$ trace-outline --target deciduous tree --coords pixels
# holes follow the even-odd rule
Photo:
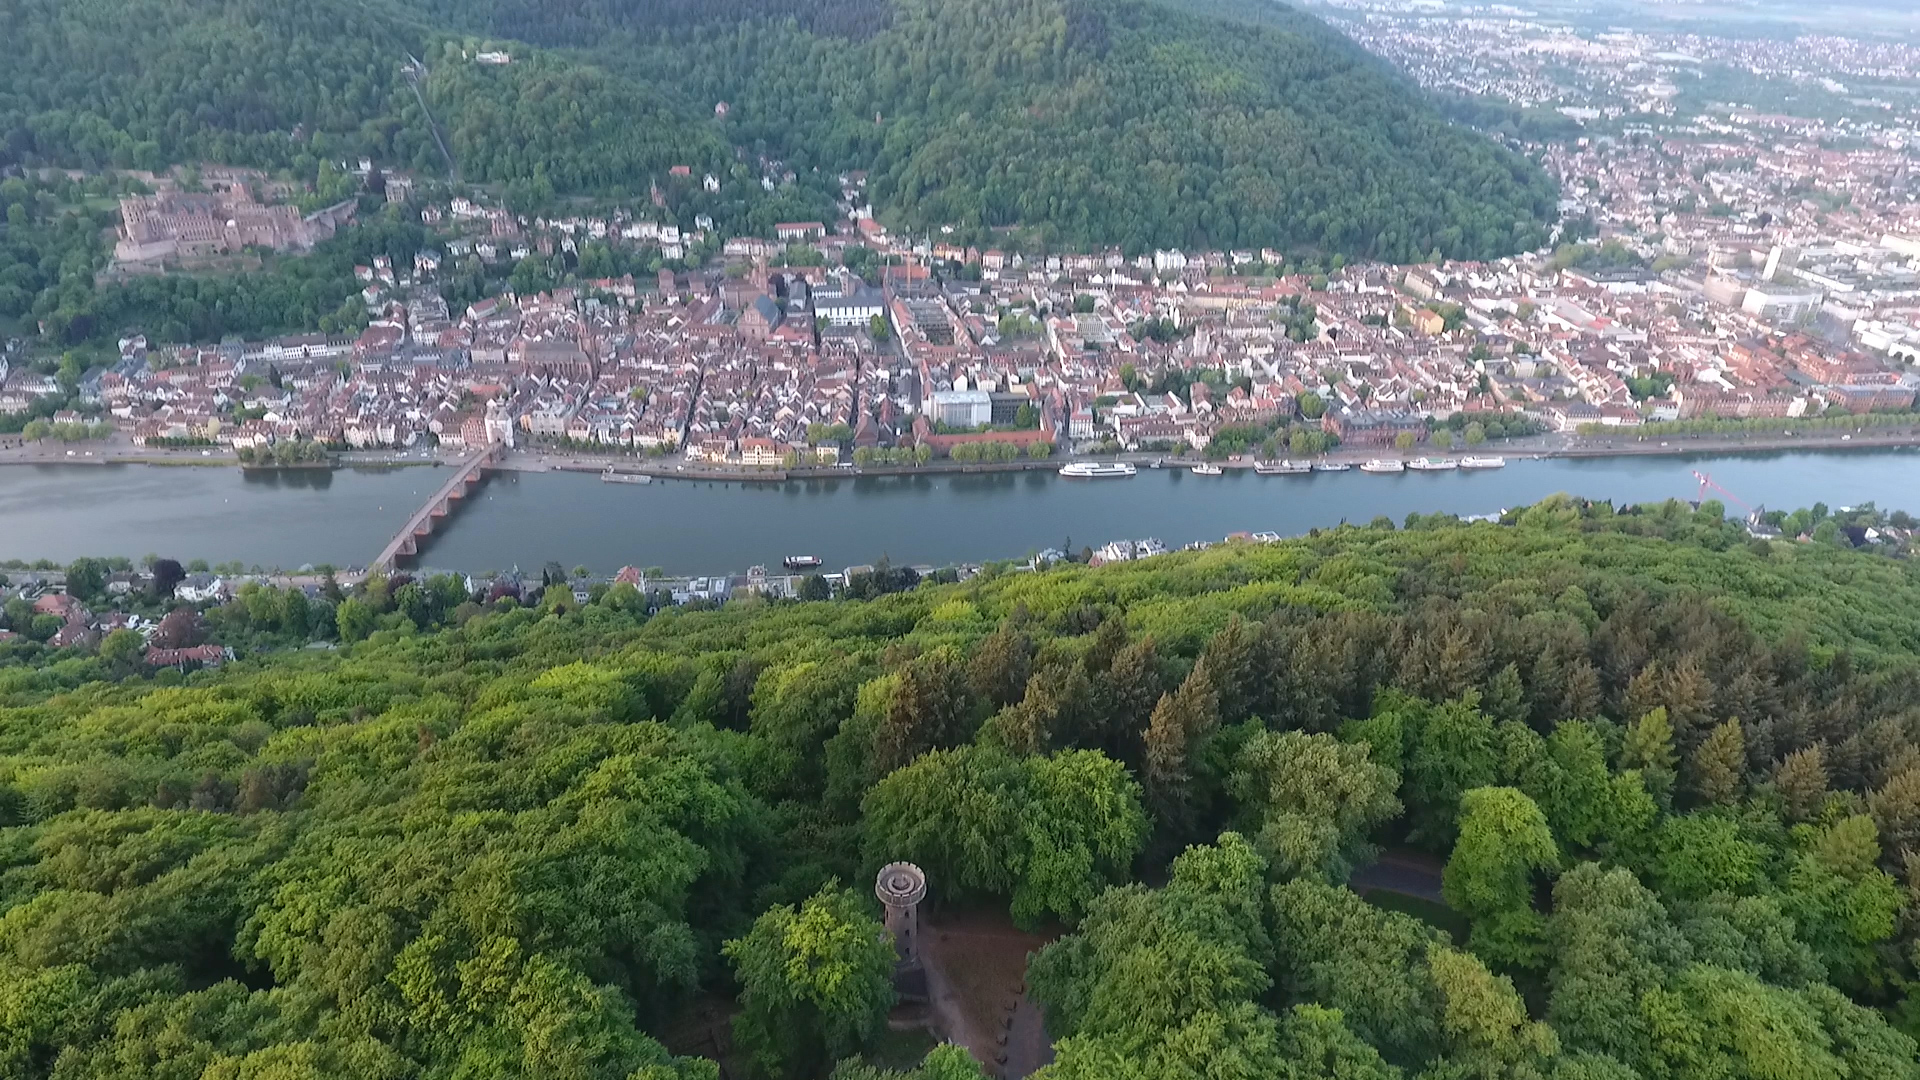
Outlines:
[[[1402,808],[1394,793],[1399,779],[1391,770],[1370,761],[1366,744],[1344,744],[1325,734],[1259,732],[1244,745],[1236,759],[1227,785],[1244,827],[1276,875],[1283,878],[1300,876],[1336,883],[1344,882],[1355,866],[1371,860],[1375,851],[1368,839],[1371,831],[1398,814]]]
[[[1120,878],[1141,846],[1147,829],[1137,786],[1119,764],[1095,751],[1072,751],[1049,757],[1014,758],[997,749],[973,746],[932,752],[884,778],[863,801],[868,861],[876,865],[894,860],[912,860],[926,869],[935,888],[945,896],[989,895],[1009,898],[1014,918],[1026,926],[1047,918],[1076,919],[1104,885]]]
[[[746,936],[727,942],[723,949],[740,983],[742,1011],[734,1022],[735,1037],[758,1073],[771,1077],[813,1077],[831,1061],[854,1052],[879,1032],[895,999],[892,979],[896,954],[881,925],[866,909],[868,904],[851,891],[830,884],[798,907],[776,906],[760,916]]]
[[[1534,874],[1556,872],[1560,855],[1544,813],[1522,792],[1514,788],[1488,787],[1469,790],[1462,799],[1459,838],[1443,874],[1443,892],[1449,904],[1473,921],[1473,946],[1475,951],[1501,962],[1525,966],[1537,965],[1543,958],[1545,923],[1532,909]]]

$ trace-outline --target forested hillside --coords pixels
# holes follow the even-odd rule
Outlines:
[[[864,599],[654,613],[630,585],[578,607],[567,589],[483,606],[392,581],[355,600],[353,644],[335,652],[295,650],[188,677],[135,675],[118,659],[12,650],[0,674],[0,1075],[33,1078],[713,1077],[711,1063],[669,1057],[654,1037],[699,992],[737,999],[736,1062],[759,1076],[817,1077],[872,1038],[892,997],[866,882],[881,863],[909,858],[927,869],[934,911],[979,904],[1069,932],[1035,959],[1029,980],[1061,1045],[1048,1079],[1538,1077],[1566,1080],[1916,1077],[1915,897],[1906,854],[1920,844],[1920,578],[1911,563],[1825,544],[1755,543],[1716,513],[1671,504],[1625,515],[1558,497],[1494,525],[1430,519],[1099,568],[1000,574]],[[1345,883],[1385,845],[1436,853],[1459,937],[1356,895]],[[221,620],[272,620],[276,606],[252,594]],[[950,1054],[925,1070],[945,1080],[974,1074]]]
[[[26,160],[78,167],[156,168],[176,162],[206,161],[249,166],[282,166],[304,152],[320,158],[371,155],[409,163],[432,148],[399,71],[408,51],[419,53],[425,40],[421,30],[377,5],[333,0],[21,0],[8,6],[7,61],[0,69],[0,161]]]
[[[1053,245],[1275,247],[1399,260],[1490,257],[1539,243],[1555,200],[1545,174],[1513,153],[1446,121],[1405,81],[1320,21],[1275,4],[1252,13],[1210,1],[1198,13],[1132,0],[872,0],[846,5],[799,5],[780,0],[626,6],[582,0],[135,0],[24,0],[9,20],[14,51],[0,71],[0,162],[143,168],[199,160],[283,169],[311,178],[319,161],[360,156],[436,174],[445,168],[403,68],[410,54],[428,62],[423,92],[467,180],[508,185],[522,206],[569,193],[641,197],[670,165],[685,164],[730,178],[730,199],[758,199],[760,175],[777,162],[809,181],[868,170],[881,212],[905,227],[1031,225]],[[475,65],[470,57],[491,42],[515,54],[510,65]]]
[[[548,193],[646,192],[649,177],[677,164],[713,166],[727,155],[717,132],[676,112],[657,90],[581,61],[523,53],[517,65],[481,71],[438,28],[384,0],[24,0],[8,12],[9,62],[0,66],[0,162],[153,169],[170,163],[202,161],[280,169],[310,180],[319,162],[366,157],[440,176],[446,169],[404,70],[410,56],[429,61],[425,97],[452,140],[456,160],[479,182],[548,180]]]
[[[1412,261],[1437,249],[1452,257],[1484,257],[1538,243],[1554,196],[1546,177],[1517,156],[1444,122],[1411,86],[1323,22],[1280,5],[1195,4],[1199,13],[1126,0],[896,0],[816,7],[764,0],[718,5],[625,5],[514,0],[417,0],[440,17],[491,33],[593,49],[606,62],[706,104],[729,102],[728,137],[802,168],[871,169],[876,203],[912,226],[1040,224],[1057,243],[1150,246],[1281,246]]]

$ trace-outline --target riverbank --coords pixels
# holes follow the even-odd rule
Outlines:
[[[442,460],[437,454],[375,453],[353,452],[333,455],[328,461],[281,463],[245,463],[229,450],[218,449],[204,455],[196,449],[162,450],[103,448],[95,444],[79,444],[69,452],[58,449],[35,450],[31,447],[0,450],[0,466],[69,466],[149,465],[159,467],[192,467],[235,468],[252,471],[357,469],[435,466],[451,463],[453,458]]]
[[[556,464],[524,462],[510,454],[498,468],[505,471],[589,473],[625,477],[754,483],[780,483],[789,481],[840,478],[856,475],[870,477],[961,475],[1038,471],[1057,472],[1063,462],[1049,459],[988,463],[931,462],[925,465],[847,467],[819,466],[787,468],[750,468],[677,463],[646,464],[621,466],[623,458],[578,459]]]
[[[1425,443],[1403,451],[1390,447],[1339,448],[1314,460],[1354,465],[1376,458],[1407,460],[1421,456],[1499,455],[1511,461],[1544,459],[1711,455],[1808,451],[1842,451],[1920,447],[1920,430],[1860,429],[1849,432],[1738,436],[1693,435],[1635,436],[1627,429],[1614,436],[1548,434],[1442,450]],[[759,468],[686,462],[675,458],[650,458],[526,447],[509,452],[497,467],[500,471],[605,473],[708,482],[779,483],[853,476],[886,477],[1055,472],[1075,456],[995,462],[932,461],[924,465],[815,466]],[[400,468],[454,464],[460,457],[431,451],[357,451],[335,455],[330,461],[272,465],[242,463],[230,450],[205,448],[157,449],[85,442],[68,447],[30,445],[0,449],[0,465],[149,465],[159,467],[225,467],[256,471]],[[1197,455],[1139,452],[1093,456],[1098,460],[1120,460],[1144,467],[1163,462],[1167,467],[1184,468],[1205,460]],[[1212,462],[1227,470],[1251,470],[1255,463],[1251,455]]]
[[[1788,452],[1815,452],[1920,447],[1920,430],[1887,431],[1868,428],[1849,433],[1835,432],[1770,436],[1730,436],[1606,437],[1553,434],[1440,450],[1426,443],[1404,451],[1389,447],[1342,448],[1313,460],[1357,466],[1371,459],[1408,460],[1418,457],[1500,456],[1510,461],[1628,457],[1716,455]],[[988,463],[964,463],[941,460],[922,465],[817,466],[788,468],[757,468],[682,462],[671,459],[638,459],[625,455],[568,454],[563,460],[533,448],[510,452],[499,467],[503,471],[605,473],[708,482],[766,483],[851,477],[939,476],[1057,471],[1072,460],[1118,460],[1145,467],[1184,469],[1207,460],[1197,455],[1140,452],[1082,458],[1073,456]],[[1225,470],[1252,470],[1256,459],[1246,455],[1212,462]]]
[[[1708,436],[1669,436],[1636,441],[1579,436],[1579,443],[1548,453],[1542,456],[1574,458],[1813,451],[1818,452],[1905,448],[1920,446],[1920,431],[1885,432],[1867,429],[1854,433],[1828,433],[1795,435],[1732,437]]]

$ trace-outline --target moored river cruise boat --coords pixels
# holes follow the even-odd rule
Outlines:
[[[1136,475],[1136,468],[1131,464],[1123,462],[1074,462],[1060,468],[1058,475],[1069,478],[1117,478],[1132,477]]]
[[[1254,467],[1255,472],[1260,475],[1292,475],[1305,474],[1311,472],[1313,467],[1308,462],[1298,462],[1286,459],[1275,461],[1257,462]]]

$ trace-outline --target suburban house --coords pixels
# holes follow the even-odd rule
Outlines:
[[[223,579],[206,573],[196,573],[190,575],[176,585],[174,593],[177,598],[193,603],[205,603],[223,598],[227,592],[227,586]]]
[[[230,650],[215,644],[204,644],[197,646],[173,649],[149,647],[144,655],[147,666],[158,668],[167,667],[182,669],[192,666],[211,668],[218,667],[231,658]]]

